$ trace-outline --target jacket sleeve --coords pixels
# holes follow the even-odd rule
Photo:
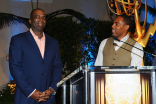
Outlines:
[[[61,80],[62,76],[62,64],[60,56],[59,46],[57,43],[57,49],[54,61],[53,68],[53,78],[51,79],[53,79],[50,86],[52,88],[56,91],[57,91],[57,83]]]
[[[15,36],[14,35],[11,39],[9,51],[9,67],[11,74],[13,78],[16,83],[17,86],[26,96],[27,97],[33,92],[35,88],[33,87],[32,86],[29,82],[26,76],[22,66],[22,48],[20,42],[19,42],[17,37]]]

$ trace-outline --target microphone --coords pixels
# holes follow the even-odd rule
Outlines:
[[[156,55],[143,50],[134,46],[130,44],[120,40],[116,37],[113,36],[113,39],[124,43],[128,45],[137,49],[144,52],[153,56],[156,57]],[[113,43],[113,45],[114,45],[114,44]],[[117,44],[116,43],[116,45],[117,45]]]
[[[117,46],[125,50],[138,56],[141,58],[142,58],[142,57],[135,53],[125,48],[119,46],[115,43],[112,44],[115,46]]]

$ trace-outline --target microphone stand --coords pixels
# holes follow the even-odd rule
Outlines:
[[[85,69],[83,71],[83,75],[84,81],[83,79],[84,89],[84,100],[83,104],[89,104],[89,100],[90,102],[89,97],[89,75],[88,62],[87,58],[89,51],[89,50],[91,43],[91,38],[92,37],[88,36],[89,41],[88,44],[88,49],[84,51],[84,55]]]
[[[113,37],[113,39],[124,43],[133,47],[139,50],[151,55],[155,57],[156,57],[156,55],[143,50],[141,50],[141,49],[134,46],[130,44],[120,40],[116,37]]]

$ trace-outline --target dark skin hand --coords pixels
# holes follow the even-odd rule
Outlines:
[[[52,94],[53,94],[54,90],[52,89],[46,89],[48,90],[44,91],[42,95],[39,97],[43,98],[39,100],[39,101],[43,99],[45,100],[42,102],[44,102],[48,99],[49,99]]]
[[[42,92],[41,92],[38,90],[35,91],[31,96],[31,98],[39,102],[46,102],[47,100],[47,98],[48,100],[53,93],[55,91],[52,89],[47,89],[46,91]]]
[[[46,95],[38,90],[34,90],[36,91],[31,95],[31,98],[39,102],[44,101],[46,100],[40,96],[44,96]]]

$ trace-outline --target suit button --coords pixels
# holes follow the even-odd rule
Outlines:
[[[45,62],[42,63],[45,64]]]
[[[115,60],[114,58],[113,60]]]
[[[116,56],[116,53],[115,54]]]
[[[42,73],[42,75],[46,74],[47,73]]]

